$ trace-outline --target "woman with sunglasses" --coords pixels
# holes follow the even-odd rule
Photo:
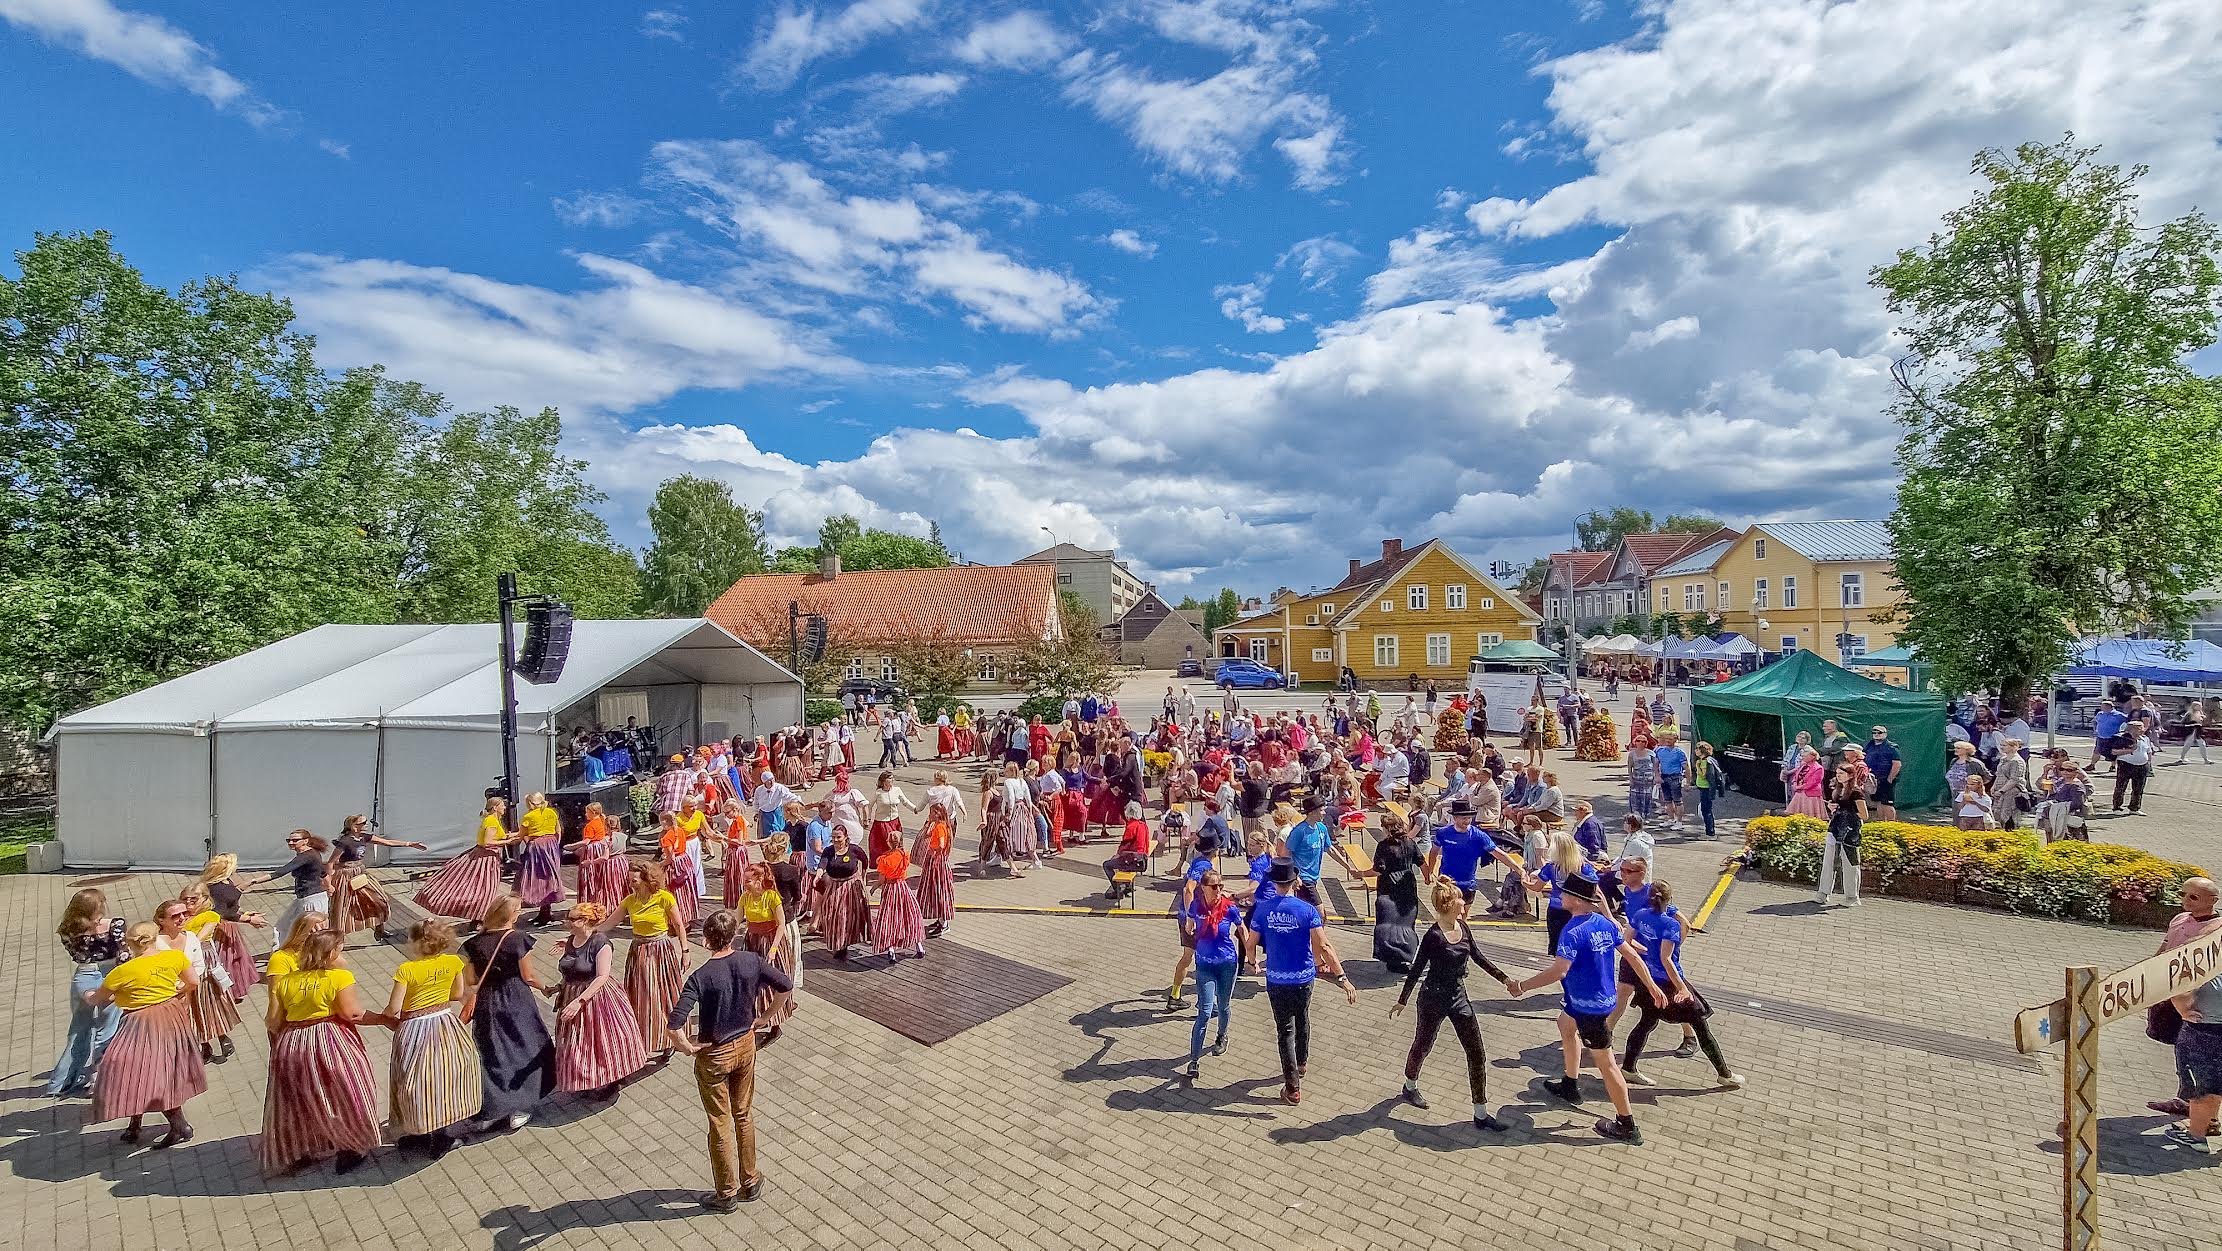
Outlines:
[[[1210,1050],[1214,1057],[1224,1054],[1231,1017],[1231,996],[1247,934],[1244,912],[1225,891],[1222,877],[1216,868],[1204,869],[1196,889],[1185,910],[1184,926],[1193,937],[1197,991],[1197,1013],[1192,1027],[1190,1053],[1185,1076],[1192,1081],[1199,1076],[1207,1024],[1216,1018],[1216,1032]]]
[[[160,932],[157,922],[142,922],[129,929],[123,942],[128,955],[83,1000],[95,1013],[113,1006],[122,1010],[123,1017],[101,1061],[88,1123],[130,1118],[121,1141],[136,1145],[146,1113],[160,1112],[168,1122],[168,1132],[151,1146],[162,1150],[190,1140],[195,1133],[183,1114],[184,1103],[206,1091],[205,1070],[196,1041],[188,1002],[199,984],[183,951],[157,948]],[[174,902],[163,906],[182,924],[185,906]]]
[[[207,905],[206,891],[196,883],[187,887],[173,905],[165,904],[158,914],[159,948],[183,951],[199,983],[190,1000],[195,1032],[205,1063],[222,1063],[236,1052],[229,1034],[242,1023],[228,984],[228,975],[210,962],[210,943],[204,942],[203,934],[212,934],[220,919]]]
[[[431,914],[475,924],[502,890],[501,871],[502,848],[513,839],[505,825],[506,801],[502,796],[488,797],[480,818],[475,845],[442,865],[414,895],[417,907]]]
[[[609,914],[597,903],[581,902],[566,915],[566,937],[556,946],[561,984],[549,990],[557,1005],[556,1044],[557,1089],[564,1092],[586,1092],[599,1099],[615,1098],[620,1084],[644,1067],[647,1053],[633,1009],[613,972],[612,943],[599,929]]]
[[[272,1036],[264,1122],[256,1148],[265,1177],[283,1177],[326,1157],[334,1158],[336,1175],[353,1172],[377,1149],[380,1137],[373,1070],[356,1025],[366,1017],[358,999],[355,975],[346,966],[342,952],[343,936],[329,929],[310,938],[301,950],[299,968],[274,984],[264,1024]]]
[[[277,929],[288,932],[303,914],[316,913],[329,917],[331,907],[327,887],[324,857],[329,845],[306,829],[296,829],[287,835],[286,844],[292,858],[273,872],[240,881],[239,889],[246,891],[283,876],[292,876],[294,899],[278,918]]]
[[[390,914],[389,901],[375,879],[367,873],[369,848],[376,846],[425,850],[425,843],[387,839],[372,833],[367,816],[356,814],[345,817],[340,835],[332,841],[327,888],[334,907],[330,920],[332,929],[345,937],[367,925],[380,943],[386,940],[385,923]]]

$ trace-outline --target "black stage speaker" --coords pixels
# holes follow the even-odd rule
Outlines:
[[[553,682],[560,677],[566,661],[572,633],[573,613],[568,605],[552,601],[536,601],[527,606],[525,637],[519,651],[515,667],[516,674],[528,682],[541,685]]]
[[[811,614],[805,618],[802,640],[803,663],[817,663],[823,659],[827,644],[827,620],[823,615]]]

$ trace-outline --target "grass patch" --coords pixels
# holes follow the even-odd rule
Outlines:
[[[56,836],[55,816],[49,809],[13,812],[0,812],[0,875],[19,874],[26,872],[26,849],[31,845],[53,840]]]

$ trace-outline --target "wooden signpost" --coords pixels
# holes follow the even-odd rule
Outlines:
[[[2063,1071],[2063,1247],[2068,1251],[2095,1251],[2099,1247],[2096,1095],[2099,1029],[2222,976],[2222,926],[2174,949],[2154,955],[2102,979],[2089,965],[2066,968],[2063,998],[2018,1013],[2013,1028],[2015,1045],[2021,1053],[2037,1052],[2059,1043],[2067,1046]]]

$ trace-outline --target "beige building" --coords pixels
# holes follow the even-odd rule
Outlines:
[[[1115,624],[1139,603],[1149,587],[1115,556],[1115,549],[1097,551],[1062,542],[1022,559],[1018,565],[1055,565],[1057,590],[1074,592],[1094,611],[1099,624]]]
[[[1653,579],[1653,612],[1678,614],[1684,618],[1719,616],[1723,629],[1741,634],[1768,651],[1819,650],[1824,657],[1848,666],[1860,656],[1895,644],[1896,625],[1878,620],[1901,600],[1887,528],[1880,521],[1760,522],[1726,545],[1715,543],[1660,571]]]

